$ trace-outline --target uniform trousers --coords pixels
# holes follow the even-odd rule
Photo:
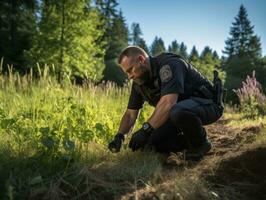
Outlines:
[[[206,141],[206,132],[203,126],[208,125],[218,120],[222,115],[223,111],[223,107],[219,106],[211,99],[207,99],[196,97],[191,97],[191,98],[184,100],[178,102],[171,108],[169,118],[162,126],[153,131],[148,141],[147,145],[151,147],[158,152],[165,153],[183,151],[184,149],[197,148],[201,145]]]

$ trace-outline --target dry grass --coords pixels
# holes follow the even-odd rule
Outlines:
[[[180,158],[179,154],[165,155],[150,153],[138,152],[134,153],[125,148],[118,154],[113,154],[108,151],[105,146],[91,142],[79,146],[76,150],[71,159],[62,156],[48,162],[47,157],[38,157],[26,154],[29,150],[25,148],[25,154],[16,155],[11,152],[7,142],[1,146],[1,158],[7,161],[0,166],[2,177],[4,171],[13,168],[13,175],[9,176],[4,183],[7,191],[5,197],[10,198],[14,197],[22,199],[90,199],[180,199],[251,199],[249,198],[260,199],[264,197],[263,189],[265,185],[264,162],[266,138],[265,125],[256,123],[249,126],[246,124],[234,126],[226,116],[218,122],[207,127],[208,132],[215,148],[201,161],[196,163],[186,162]],[[233,116],[235,120],[243,120]],[[54,166],[48,170],[46,166]],[[16,192],[20,187],[20,195]]]
[[[266,177],[264,168],[266,149],[266,116],[251,120],[244,119],[242,113],[237,113],[235,108],[227,108],[223,118],[218,122],[207,127],[208,134],[213,143],[214,147],[202,161],[196,163],[186,162],[176,152],[170,155],[162,155],[145,152],[132,152],[125,147],[119,154],[111,154],[103,144],[92,142],[77,142],[75,150],[69,154],[47,155],[31,147],[30,140],[20,140],[19,136],[15,138],[3,130],[1,130],[0,149],[0,199],[125,199],[196,199],[266,199],[264,190]],[[125,100],[124,92],[128,92],[128,88],[124,91],[110,85],[105,89],[88,84],[82,88],[71,86],[64,90],[47,76],[46,72],[40,72],[42,79],[37,85],[33,85],[32,75],[21,77],[14,75],[8,77],[0,76],[0,86],[7,100],[5,106],[9,106],[12,112],[16,112],[22,103],[31,99],[26,98],[27,93],[54,92],[54,96],[68,92],[81,101],[94,98],[104,104],[112,104],[117,94]],[[112,108],[108,110],[107,106],[101,109],[108,113]],[[12,102],[11,98],[16,94],[16,101]],[[142,118],[147,118],[147,113],[142,113]],[[110,121],[115,121],[113,116]],[[15,141],[20,141],[19,146]],[[97,104],[94,106],[98,109]]]

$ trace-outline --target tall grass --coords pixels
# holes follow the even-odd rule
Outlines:
[[[139,158],[142,163],[137,165],[128,166],[128,171],[121,172],[113,169],[113,174],[109,174],[106,166],[103,170],[102,179],[91,174],[97,171],[93,170],[96,166],[101,164],[103,160],[111,166],[120,159],[129,158],[121,156],[118,159],[107,151],[106,145],[116,133],[122,116],[126,108],[130,85],[121,88],[111,83],[98,85],[88,82],[81,86],[72,83],[69,77],[59,84],[53,69],[46,66],[42,69],[38,66],[38,74],[34,76],[32,70],[27,74],[23,76],[13,72],[12,66],[8,66],[8,72],[3,75],[2,68],[3,59],[1,60],[0,87],[0,178],[0,198],[18,199],[37,198],[45,194],[47,199],[59,199],[72,196],[80,199],[85,197],[96,198],[99,194],[93,193],[102,187],[107,195],[109,190],[115,190],[108,193],[113,195],[122,190],[113,184],[124,178],[131,177],[144,177],[153,171],[145,171],[145,163],[150,165],[156,158],[151,155],[145,158]],[[142,123],[150,108],[142,111],[137,127]],[[105,182],[111,187],[97,186]],[[117,172],[116,179],[112,176]],[[154,164],[155,169],[160,165]],[[80,190],[87,190],[83,194]]]
[[[3,59],[0,63],[0,194],[0,199],[130,199],[213,199],[221,199],[210,184],[199,176],[200,172],[195,172],[184,165],[170,170],[164,167],[166,156],[147,152],[131,152],[126,148],[128,137],[119,154],[112,154],[105,148],[116,132],[122,115],[126,107],[130,88],[130,84],[120,88],[111,83],[98,85],[88,82],[81,86],[72,83],[68,76],[63,82],[58,83],[53,67],[46,66],[42,69],[38,66],[38,73],[34,75],[33,70],[23,76],[13,72],[12,66],[9,66],[6,74],[2,74],[2,67]],[[237,114],[226,113],[227,118],[235,118],[228,124],[234,126],[241,124],[254,123],[259,124],[261,120],[266,118],[259,118],[254,121],[246,121]],[[150,114],[152,110],[150,106],[145,106],[135,127],[136,130]],[[265,142],[265,135],[257,140]]]

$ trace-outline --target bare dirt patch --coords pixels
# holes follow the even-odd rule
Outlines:
[[[207,176],[207,180],[209,180],[216,188],[222,196],[226,196],[230,199],[266,199],[266,169],[265,171],[266,161],[265,157],[266,153],[266,146],[258,146],[254,147],[250,147],[244,150],[234,153],[229,154],[225,157],[221,159],[219,163],[213,171],[213,175]],[[228,191],[225,194],[224,191]]]
[[[195,168],[198,171],[202,169],[199,175],[203,178],[208,181],[212,188],[216,190],[221,199],[266,199],[266,172],[265,168],[266,164],[266,145],[252,144],[255,140],[257,135],[262,133],[261,132],[263,125],[255,126],[250,126],[242,128],[234,128],[227,125],[221,121],[207,127],[208,134],[214,146],[211,152],[207,155],[203,161],[198,164]]]
[[[212,150],[207,154],[203,160],[197,163],[191,163],[180,160],[178,155],[173,154],[170,163],[165,160],[162,182],[155,186],[137,189],[133,192],[126,195],[121,199],[145,199],[161,199],[163,194],[165,199],[196,199],[198,198],[203,199],[266,199],[266,146],[252,144],[255,140],[256,136],[261,133],[262,126],[252,126],[241,128],[236,128],[228,126],[226,122],[222,119],[216,123],[206,127],[209,137],[213,144]],[[180,188],[184,183],[184,189],[189,193],[190,184],[196,195],[179,196],[174,189],[177,186],[176,177],[184,177],[183,183],[180,183]],[[192,186],[197,181],[202,182],[199,187]],[[205,182],[208,185],[205,187]],[[186,181],[189,179],[193,181]]]

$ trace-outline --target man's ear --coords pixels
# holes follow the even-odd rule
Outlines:
[[[144,63],[145,59],[146,58],[142,55],[139,55],[138,58],[138,62],[143,63]]]

